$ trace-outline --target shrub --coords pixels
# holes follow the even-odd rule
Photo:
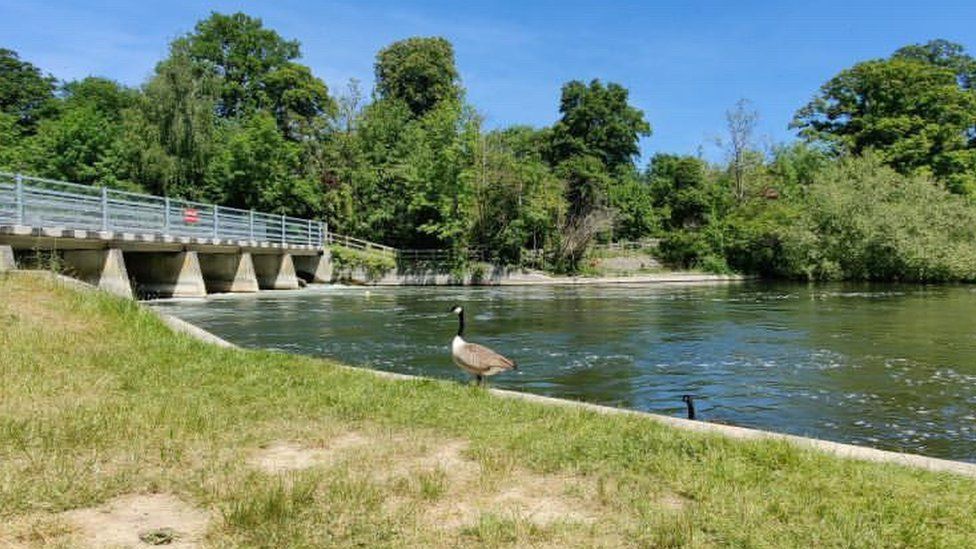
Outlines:
[[[349,278],[353,270],[361,268],[369,279],[379,278],[396,268],[395,259],[392,255],[373,251],[357,250],[341,246],[331,246],[332,259],[335,271],[339,274],[339,278]]]

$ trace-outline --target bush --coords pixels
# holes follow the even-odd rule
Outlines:
[[[926,177],[900,175],[871,155],[864,157],[843,159],[824,169],[795,203],[766,205],[759,211],[741,211],[727,219],[729,237],[725,251],[729,264],[738,269],[763,274],[815,280],[944,281],[976,281],[976,208],[964,198],[952,194]]]
[[[339,278],[349,278],[353,270],[361,268],[369,279],[379,278],[396,268],[396,261],[392,255],[373,251],[362,251],[340,246],[331,246],[331,255],[335,271],[339,274]]]

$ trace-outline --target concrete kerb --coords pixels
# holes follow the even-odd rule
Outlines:
[[[500,389],[488,388],[491,394],[500,398],[517,399],[547,405],[574,408],[602,414],[636,416],[683,430],[720,435],[741,440],[780,440],[802,447],[812,449],[843,458],[898,465],[941,473],[951,473],[976,478],[976,464],[882,450],[829,441],[735,426],[711,423],[607,406]],[[205,342],[228,348],[237,348],[237,346],[192,324],[155,310],[151,307],[146,307],[175,332],[185,334]],[[379,378],[402,381],[424,381],[430,378],[381,371],[346,365],[337,365],[343,369],[370,374]],[[62,275],[55,275],[57,279],[73,287],[96,290],[93,286]],[[12,271],[12,273],[31,273],[31,271]]]

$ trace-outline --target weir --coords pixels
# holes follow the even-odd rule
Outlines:
[[[329,231],[323,222],[156,196],[152,196],[0,172],[0,272],[17,268],[16,257],[27,258],[33,255],[59,259],[67,273],[117,295],[151,297],[203,297],[214,292],[256,292],[262,289],[299,289],[299,277],[313,283],[329,283],[332,274]]]

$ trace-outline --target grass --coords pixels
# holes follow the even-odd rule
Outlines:
[[[43,277],[9,276],[0,278],[0,545],[73,547],[84,542],[84,531],[64,517],[64,511],[100,505],[124,494],[170,493],[211,514],[204,544],[225,547],[401,546],[904,547],[963,547],[976,545],[976,481],[963,477],[840,459],[775,441],[738,441],[671,429],[644,418],[605,415],[494,397],[475,388],[434,380],[395,381],[340,367],[328,361],[277,353],[219,349],[173,333],[133,302],[71,289]],[[262,449],[281,441],[298,445],[315,457],[304,467],[269,471],[254,465]]]

